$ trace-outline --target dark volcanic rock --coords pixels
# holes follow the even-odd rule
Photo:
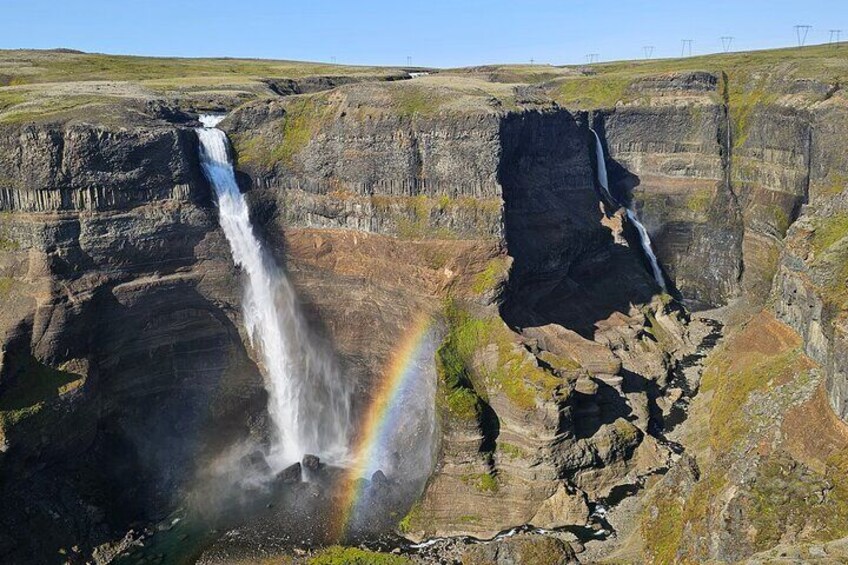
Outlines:
[[[265,476],[270,474],[271,469],[262,450],[256,450],[244,456],[240,461],[240,465],[245,471],[257,474],[258,475]]]
[[[301,481],[302,472],[301,463],[294,463],[276,474],[276,479],[284,483],[292,483]]]
[[[321,461],[317,456],[308,454],[303,457],[301,464],[303,468],[307,471],[314,473],[319,471],[322,467]]]

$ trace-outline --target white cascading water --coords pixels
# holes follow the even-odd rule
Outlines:
[[[665,280],[657,258],[653,251],[650,237],[645,227],[639,220],[635,212],[632,208],[626,207],[626,215],[636,228],[640,237],[640,242],[644,252],[648,258],[651,265],[654,278],[663,291],[667,290]],[[605,158],[602,144],[598,135],[595,131],[590,129],[595,137],[596,143],[597,171],[598,181],[602,188],[608,200],[612,204],[620,204],[612,196],[609,189]]]
[[[351,411],[351,391],[339,373],[333,359],[316,346],[301,315],[294,290],[284,273],[265,250],[253,231],[247,203],[237,186],[226,134],[216,127],[224,117],[207,115],[199,118],[204,127],[197,129],[202,169],[217,195],[220,224],[229,243],[233,260],[247,275],[243,305],[244,326],[252,346],[258,350],[266,373],[265,382],[269,397],[269,414],[274,425],[275,433],[268,459],[273,469],[277,470],[301,459],[304,454],[312,454],[332,463],[343,463],[348,457]]]

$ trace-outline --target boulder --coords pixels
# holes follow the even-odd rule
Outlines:
[[[240,459],[240,466],[246,471],[261,475],[269,475],[271,471],[264,454],[261,450],[255,450]]]
[[[514,536],[483,544],[473,545],[463,552],[461,562],[465,565],[569,565],[579,563],[570,545],[556,538],[530,534],[520,534]]]
[[[551,497],[544,501],[531,521],[534,526],[545,528],[556,528],[566,526],[584,526],[587,522],[590,513],[585,494],[581,491],[574,490],[570,492],[564,485],[560,485]]]
[[[276,479],[283,483],[295,483],[300,482],[302,475],[301,463],[294,463],[276,474]]]
[[[315,472],[319,471],[321,467],[321,463],[319,457],[312,455],[308,454],[303,457],[301,464],[302,464],[303,469],[310,472]]]

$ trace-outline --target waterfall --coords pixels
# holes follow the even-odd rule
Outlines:
[[[201,116],[203,127],[196,130],[200,144],[200,159],[203,172],[214,189],[217,199],[220,225],[229,244],[233,260],[246,274],[243,304],[244,327],[253,348],[259,353],[265,374],[265,384],[268,394],[268,409],[274,428],[271,448],[268,458],[272,468],[279,469],[288,464],[300,460],[304,454],[314,454],[330,462],[341,463],[348,458],[351,406],[351,391],[339,372],[332,357],[316,345],[301,314],[293,287],[254,233],[247,203],[237,186],[226,134],[216,127],[224,116]]]
[[[664,292],[667,291],[665,280],[657,259],[653,251],[651,241],[648,233],[645,227],[638,219],[634,210],[630,208],[626,208],[626,214],[629,219],[635,226],[639,234],[641,243],[643,250],[650,262],[655,280]]]
[[[631,207],[625,207],[627,217],[633,224],[636,228],[639,235],[642,248],[650,263],[654,278],[663,291],[667,290],[665,280],[657,258],[653,250],[649,234],[643,224],[640,222],[636,213]],[[594,130],[590,129],[594,136],[596,142],[597,178],[609,203],[616,205],[620,205],[616,199],[612,197],[609,188],[608,179],[603,148],[601,141],[598,135]]]
[[[596,141],[597,178],[599,183],[603,190],[605,196],[610,204],[617,205],[618,203],[612,196],[609,190],[608,183],[608,177],[605,162],[605,158],[602,144],[598,135],[594,130],[590,129],[594,136]]]

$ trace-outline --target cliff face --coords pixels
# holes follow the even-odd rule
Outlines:
[[[838,340],[841,313],[840,258],[835,254],[841,237],[841,193],[846,165],[837,132],[845,122],[844,96],[832,86],[809,80],[763,86],[763,80],[697,73],[635,82],[631,87],[638,100],[596,114],[592,122],[603,135],[613,162],[611,173],[614,188],[623,198],[631,198],[652,235],[662,264],[684,297],[711,304],[723,304],[737,296],[762,305],[774,291],[777,315],[805,337],[807,352],[826,368],[834,409],[844,417],[845,379],[831,340]]]
[[[3,506],[0,551],[10,561],[39,560],[77,544],[83,552],[121,537],[129,521],[159,517],[193,474],[211,440],[220,446],[248,433],[244,414],[262,415],[265,400],[261,379],[245,348],[236,316],[241,290],[212,210],[198,204],[209,199],[197,162],[194,132],[161,124],[129,131],[60,125],[3,128],[2,143],[2,208],[0,226],[0,294],[4,307],[0,316],[0,447]],[[45,524],[45,535],[35,538],[19,534]],[[228,430],[224,436],[210,436],[210,430]]]
[[[708,304],[722,304],[739,294],[743,267],[742,243],[744,228],[742,214],[730,181],[730,154],[727,109],[719,94],[719,78],[706,72],[639,80],[632,88],[642,96],[650,97],[650,102],[629,104],[607,111],[598,112],[594,118],[595,128],[606,141],[606,147],[612,161],[610,165],[611,189],[624,201],[632,201],[642,221],[651,233],[662,265],[684,297]]]
[[[807,116],[810,130],[808,160],[810,175],[805,186],[809,195],[808,204],[801,209],[799,219],[788,231],[773,288],[777,315],[804,337],[805,351],[824,369],[830,402],[837,414],[844,419],[848,418],[848,368],[845,357],[845,266],[846,207],[844,194],[845,180],[844,172],[848,166],[838,132],[848,123],[848,114],[843,101],[836,98],[823,103]]]
[[[165,126],[120,130],[83,124],[67,126],[23,124],[19,125],[0,125],[0,169],[4,171],[0,183],[0,210],[25,212],[90,211],[118,210],[153,201],[168,200],[209,201],[207,187],[200,177],[193,134],[190,130]]]
[[[525,522],[544,527],[587,527],[591,505],[659,480],[639,536],[650,545],[639,559],[742,559],[775,543],[771,530],[738,544],[733,534],[771,514],[751,501],[779,490],[778,470],[789,456],[804,494],[839,475],[839,421],[822,417],[829,447],[810,455],[797,433],[777,433],[830,405],[842,419],[848,417],[844,310],[848,204],[842,194],[848,162],[839,140],[848,123],[844,93],[815,81],[781,83],[779,96],[763,96],[759,77],[686,70],[629,78],[620,99],[567,110],[552,101],[570,91],[557,82],[529,87],[501,81],[526,79],[499,70],[483,81],[473,70],[394,83],[268,79],[261,88],[282,95],[241,105],[221,124],[231,138],[254,225],[293,280],[313,328],[339,352],[345,376],[356,383],[360,406],[368,402],[399,339],[422,310],[438,321],[442,334],[435,362],[441,444],[435,468],[420,500],[399,525],[409,535],[469,533],[482,536]],[[264,434],[265,399],[261,377],[240,321],[241,286],[198,165],[195,133],[155,112],[120,127],[94,119],[4,123],[0,112],[0,496],[0,556],[32,560],[79,542],[85,551],[116,541],[133,520],[158,520],[197,468],[237,439]],[[692,423],[709,431],[710,450],[689,432],[667,437],[698,384],[697,346],[711,344],[707,328],[656,288],[632,225],[598,198],[592,127],[602,137],[613,191],[639,211],[674,290],[697,305],[768,304],[781,322],[761,315],[714,359]],[[48,541],[8,534],[51,524]],[[672,512],[664,491],[687,501],[683,518]],[[767,419],[744,401],[751,393],[776,415]],[[831,528],[830,517],[807,523],[787,518],[780,524]],[[678,440],[699,459],[675,464]],[[564,69],[565,76],[586,86],[600,78]],[[698,540],[704,523],[716,532],[707,548]],[[672,516],[671,539],[651,537],[666,532],[661,516]],[[822,507],[839,519],[842,507]]]
[[[295,99],[255,103],[238,109],[221,124],[235,141],[239,169],[261,229],[297,282],[303,297],[361,383],[379,380],[384,360],[416,311],[430,311],[443,320],[444,339],[438,353],[441,448],[435,471],[420,501],[402,523],[409,535],[470,533],[489,536],[510,524],[531,522],[548,527],[586,525],[590,501],[607,496],[616,485],[629,484],[664,467],[670,452],[649,433],[653,421],[671,406],[663,397],[669,369],[694,348],[680,313],[651,298],[657,290],[630,233],[623,231],[620,214],[606,218],[595,188],[596,171],[586,116],[539,104],[506,112],[496,109],[407,116],[390,108],[402,86],[392,85],[369,90],[368,109],[362,110],[360,89],[344,89],[307,101]],[[313,133],[291,153],[273,149],[302,129]]]

